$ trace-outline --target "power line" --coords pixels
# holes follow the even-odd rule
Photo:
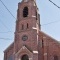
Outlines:
[[[3,3],[3,1],[1,0],[0,1],[15,20],[16,18],[13,16],[13,14],[10,12],[10,10],[6,7],[6,5]],[[3,25],[5,26],[5,28],[7,28],[8,29],[7,26],[0,20],[0,22],[2,22]],[[8,33],[8,32],[3,32],[3,33]],[[8,31],[11,32],[11,31]],[[10,30],[10,29],[9,30]],[[0,33],[1,33],[1,32]]]
[[[51,22],[44,24],[40,25],[43,26],[55,23],[60,22],[60,20],[58,20],[56,21]]]
[[[6,31],[8,32],[0,32],[1,33],[15,33],[11,31]]]
[[[1,2],[7,10],[11,15],[14,18],[17,19],[13,16],[13,14],[10,12],[10,10],[6,7],[6,5],[3,3],[3,1],[0,0]],[[56,23],[58,21],[50,22],[51,23],[44,24],[40,26],[48,25],[48,24]],[[50,0],[49,1],[54,4],[56,7],[60,8],[60,7]],[[0,33],[8,33],[11,32],[10,30],[9,32],[0,32]],[[8,29],[7,26],[2,22],[5,27]],[[58,22],[59,22],[59,21]]]
[[[0,1],[4,6],[14,19],[16,19],[14,16],[6,6],[3,2],[3,1],[0,0]]]
[[[60,9],[60,7],[50,0],[49,1],[58,8]]]
[[[55,23],[60,22],[60,20],[51,22],[41,25],[42,26],[43,26]],[[50,2],[54,4],[54,5],[60,9],[60,7],[50,0],[49,0]]]
[[[0,18],[0,22],[4,25],[6,29],[10,30],[11,29],[7,29],[9,28],[4,24],[2,20]]]
[[[0,39],[5,40],[10,40],[12,39],[6,38],[0,38]]]
[[[43,26],[55,23],[60,22],[60,20],[58,20],[56,21],[51,22],[44,24],[40,25]],[[8,31],[6,32],[0,32],[1,33],[10,33],[14,31]],[[4,23],[3,25],[8,29],[6,25]],[[1,22],[3,23],[2,20]]]

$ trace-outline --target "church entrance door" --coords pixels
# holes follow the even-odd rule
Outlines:
[[[28,55],[23,55],[21,59],[22,60],[29,60],[29,59]]]

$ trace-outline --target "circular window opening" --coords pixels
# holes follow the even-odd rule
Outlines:
[[[29,59],[28,55],[23,55],[21,59],[22,60],[29,60]]]
[[[23,41],[25,41],[29,38],[28,37],[27,35],[23,35],[22,38]]]

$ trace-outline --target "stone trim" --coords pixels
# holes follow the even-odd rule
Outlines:
[[[38,55],[38,51],[33,51],[33,53],[37,53]]]
[[[44,56],[48,54],[46,53],[44,53]]]

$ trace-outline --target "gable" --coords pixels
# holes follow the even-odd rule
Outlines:
[[[4,50],[4,52],[8,52],[7,51],[14,48],[14,41],[11,45],[10,43],[10,46]]]
[[[32,51],[27,48],[26,46],[22,46],[22,48],[15,54],[17,55],[21,53],[25,53],[23,52],[27,53],[32,54]]]

